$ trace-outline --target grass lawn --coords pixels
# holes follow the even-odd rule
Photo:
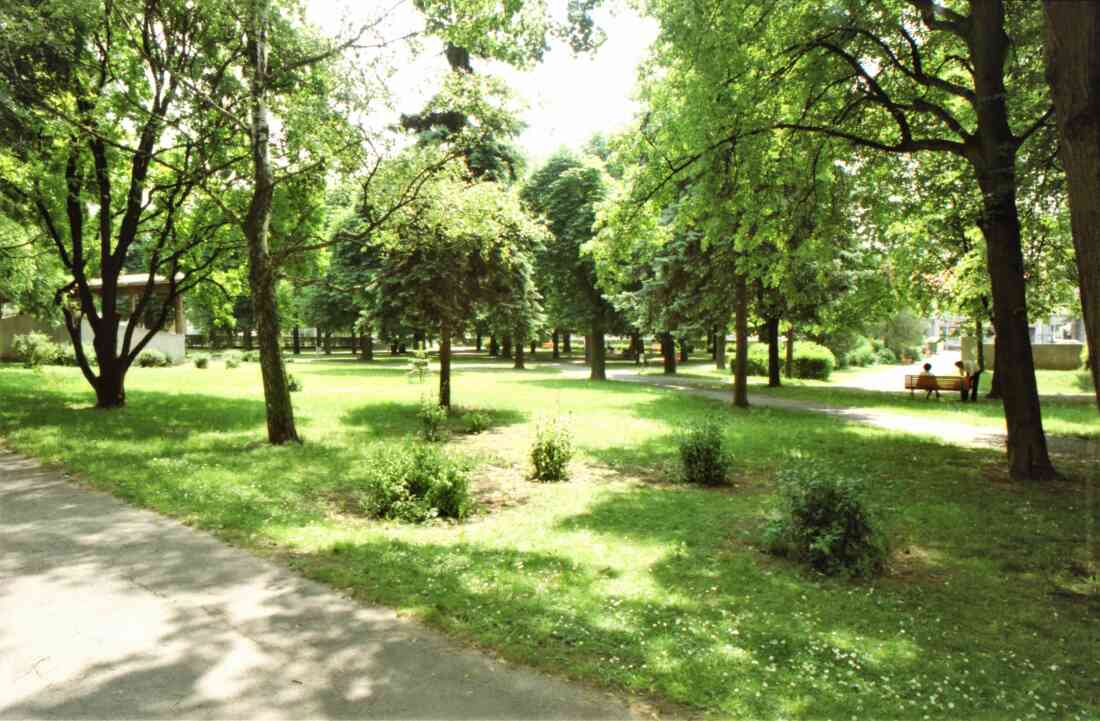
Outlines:
[[[643,385],[572,380],[553,368],[517,371],[482,360],[455,364],[454,402],[488,412],[496,426],[477,436],[454,434],[447,447],[473,461],[482,511],[464,524],[404,525],[356,518],[340,502],[340,489],[353,485],[370,444],[406,444],[417,426],[415,406],[428,387],[407,383],[402,362],[299,362],[289,369],[305,386],[294,398],[305,446],[275,449],[266,445],[258,366],[132,370],[126,410],[107,412],[91,409],[93,398],[73,368],[35,372],[0,365],[0,440],[13,449],[66,466],[80,481],[214,532],[232,543],[269,555],[365,600],[386,604],[513,660],[715,718],[1095,718],[1100,715],[1100,595],[1096,551],[1100,465],[1088,458],[1058,458],[1069,480],[1041,486],[1010,483],[998,452],[964,449],[809,414],[756,409],[737,413],[711,401]],[[806,459],[867,480],[895,548],[888,575],[870,584],[824,578],[762,553],[755,543],[770,506],[773,472],[793,459]],[[673,483],[676,435],[687,422],[720,413],[735,462],[733,486],[702,490]],[[572,483],[538,485],[524,480],[524,453],[539,415],[568,416],[579,450]]]

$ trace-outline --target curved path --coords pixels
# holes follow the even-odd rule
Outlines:
[[[108,495],[82,489],[56,472],[0,449],[0,718],[40,719],[147,718],[151,719],[254,718],[528,719],[629,718],[631,710],[608,695],[518,668],[458,645],[387,610],[362,606],[284,569],[154,513],[136,509]]]

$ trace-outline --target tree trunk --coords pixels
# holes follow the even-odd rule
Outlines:
[[[243,330],[244,340],[244,344],[245,350],[251,351],[253,349],[253,345],[252,332],[251,328],[247,328]]]
[[[532,361],[536,360],[537,348],[538,342],[534,340],[530,342],[530,353]]]
[[[712,327],[707,340],[707,351],[710,355],[712,360],[716,360],[717,350],[717,342],[716,344],[717,331],[715,327]]]
[[[644,340],[639,332],[632,333],[632,340],[633,358],[636,366],[641,365],[641,361],[644,350],[643,344]]]
[[[441,331],[439,356],[440,360],[440,375],[439,398],[439,406],[446,408],[450,408],[451,402],[451,333],[449,328],[442,328]]]
[[[525,340],[522,335],[518,334],[517,333],[514,354],[514,363],[513,368],[519,370],[525,369]]]
[[[688,345],[686,338],[681,337],[679,341],[680,345],[680,362],[688,362],[690,358],[689,354]]]
[[[502,341],[501,356],[505,358],[513,358],[513,341],[511,335],[503,335]]]
[[[788,327],[785,352],[785,373],[788,379],[794,378],[794,359],[795,337],[795,330],[793,324]]]
[[[780,318],[774,318],[766,319],[766,331],[768,338],[768,363],[769,387],[781,387],[781,374],[779,344],[780,333],[779,330]]]
[[[331,338],[332,332],[329,330],[323,332],[322,337],[322,341],[323,351],[325,355],[331,355]]]
[[[715,366],[717,370],[725,370],[727,362],[726,349],[726,333],[724,325],[718,329],[715,334],[715,354],[714,358],[715,362]]]
[[[425,337],[423,332],[418,330],[419,331],[414,331],[413,340],[414,350],[423,350],[425,347]]]
[[[397,356],[399,351],[399,344],[395,341],[391,341],[390,346],[390,356]]]
[[[475,341],[475,347],[476,351],[480,353],[483,348],[483,337],[480,332],[476,334]]]
[[[123,359],[116,356],[108,361],[105,366],[102,358],[97,357],[99,365],[99,372],[94,385],[97,400],[96,407],[102,409],[120,408],[125,406],[125,376],[128,368]]]
[[[1066,171],[1072,231],[1076,255],[1080,296],[1096,402],[1100,410],[1100,365],[1094,361],[1100,356],[1100,202],[1100,53],[1100,6],[1095,2],[1073,2],[1046,0],[1047,36],[1047,75],[1051,88],[1060,140],[1060,156]]]
[[[745,277],[739,274],[735,281],[735,327],[736,339],[734,381],[734,405],[741,407],[748,407],[747,385],[748,323],[748,289]]]
[[[566,354],[571,355],[572,353],[571,338],[571,333],[567,330],[563,335],[563,348],[562,352]]]
[[[977,342],[976,345],[976,360],[977,368],[976,372],[972,374],[969,398],[970,402],[977,402],[980,385],[980,379],[985,369],[984,348],[984,344],[983,340],[984,332],[982,320],[979,317],[975,319],[975,326]]]
[[[606,343],[604,329],[598,324],[594,324],[590,338],[591,340],[590,359],[591,365],[590,376],[590,380],[597,381],[603,381],[607,380],[606,373]]]
[[[663,371],[665,375],[675,375],[677,371],[675,342],[670,332],[666,332],[661,335],[660,341],[663,361]]]
[[[554,329],[552,336],[552,360],[560,360],[560,350],[559,346],[560,340],[560,330]]]
[[[492,357],[499,357],[500,353],[500,350],[496,335],[491,333],[489,341],[489,355]]]
[[[293,350],[294,355],[300,355],[301,351],[301,347],[300,330],[298,326],[294,326],[292,330]]]
[[[584,338],[585,338],[585,361],[584,361],[586,365],[591,365],[592,361],[592,346],[593,340],[591,334],[586,334]]]
[[[266,99],[266,84],[268,76],[268,56],[269,0],[252,0],[248,45],[251,115],[251,150],[254,172],[252,197],[244,229],[249,248],[249,268],[264,391],[269,441],[274,445],[299,441],[294,421],[293,408],[283,361],[276,292],[276,276],[269,250],[269,234],[274,186],[269,150],[270,129]]]
[[[361,356],[361,360],[366,361],[374,361],[373,346],[374,344],[372,331],[366,329],[361,336],[362,351]]]
[[[975,170],[983,195],[983,212],[980,224],[987,246],[987,259],[991,282],[997,343],[996,376],[1000,376],[1007,428],[1007,446],[1010,476],[1015,479],[1047,480],[1058,477],[1049,457],[1043,428],[1029,332],[1019,220],[1016,199],[1017,185],[1015,167],[1018,142],[1009,125],[1003,67],[1010,51],[1009,39],[1006,33],[1003,2],[972,3],[970,40],[976,94],[983,101],[977,104],[977,143],[970,146],[968,157]]]

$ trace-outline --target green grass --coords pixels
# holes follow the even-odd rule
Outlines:
[[[480,480],[518,492],[517,500],[459,525],[406,526],[347,516],[331,496],[374,443],[400,444],[417,429],[416,404],[426,387],[406,382],[403,362],[300,362],[292,368],[305,386],[294,398],[305,446],[276,449],[265,445],[258,366],[133,370],[128,381],[128,408],[111,412],[92,410],[91,395],[71,368],[36,372],[0,365],[0,435],[11,448],[67,466],[81,481],[211,531],[369,601],[387,604],[507,658],[720,718],[1096,718],[1100,713],[1095,549],[1097,466],[1086,458],[1058,458],[1071,480],[1040,487],[1009,483],[998,452],[965,449],[813,415],[758,409],[736,413],[707,400],[636,384],[592,384],[547,368],[521,372],[465,359],[456,364],[454,402],[487,412],[496,428],[481,437],[454,437],[449,448],[484,461]],[[808,459],[867,480],[895,547],[889,575],[871,584],[821,578],[761,553],[755,542],[770,506],[772,473],[791,459]],[[719,413],[735,463],[736,484],[730,489],[699,489],[670,484],[677,434],[687,422]],[[542,414],[568,417],[580,456],[569,484],[526,484],[520,476],[535,421]]]

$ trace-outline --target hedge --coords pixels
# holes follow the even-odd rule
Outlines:
[[[794,374],[796,378],[827,380],[836,366],[835,356],[828,348],[809,341],[796,341],[794,348]],[[747,369],[748,375],[768,376],[768,344],[758,342],[749,344]],[[730,367],[732,373],[735,365],[735,345],[727,345],[727,355],[731,358]],[[785,365],[785,344],[780,344],[780,364]]]

